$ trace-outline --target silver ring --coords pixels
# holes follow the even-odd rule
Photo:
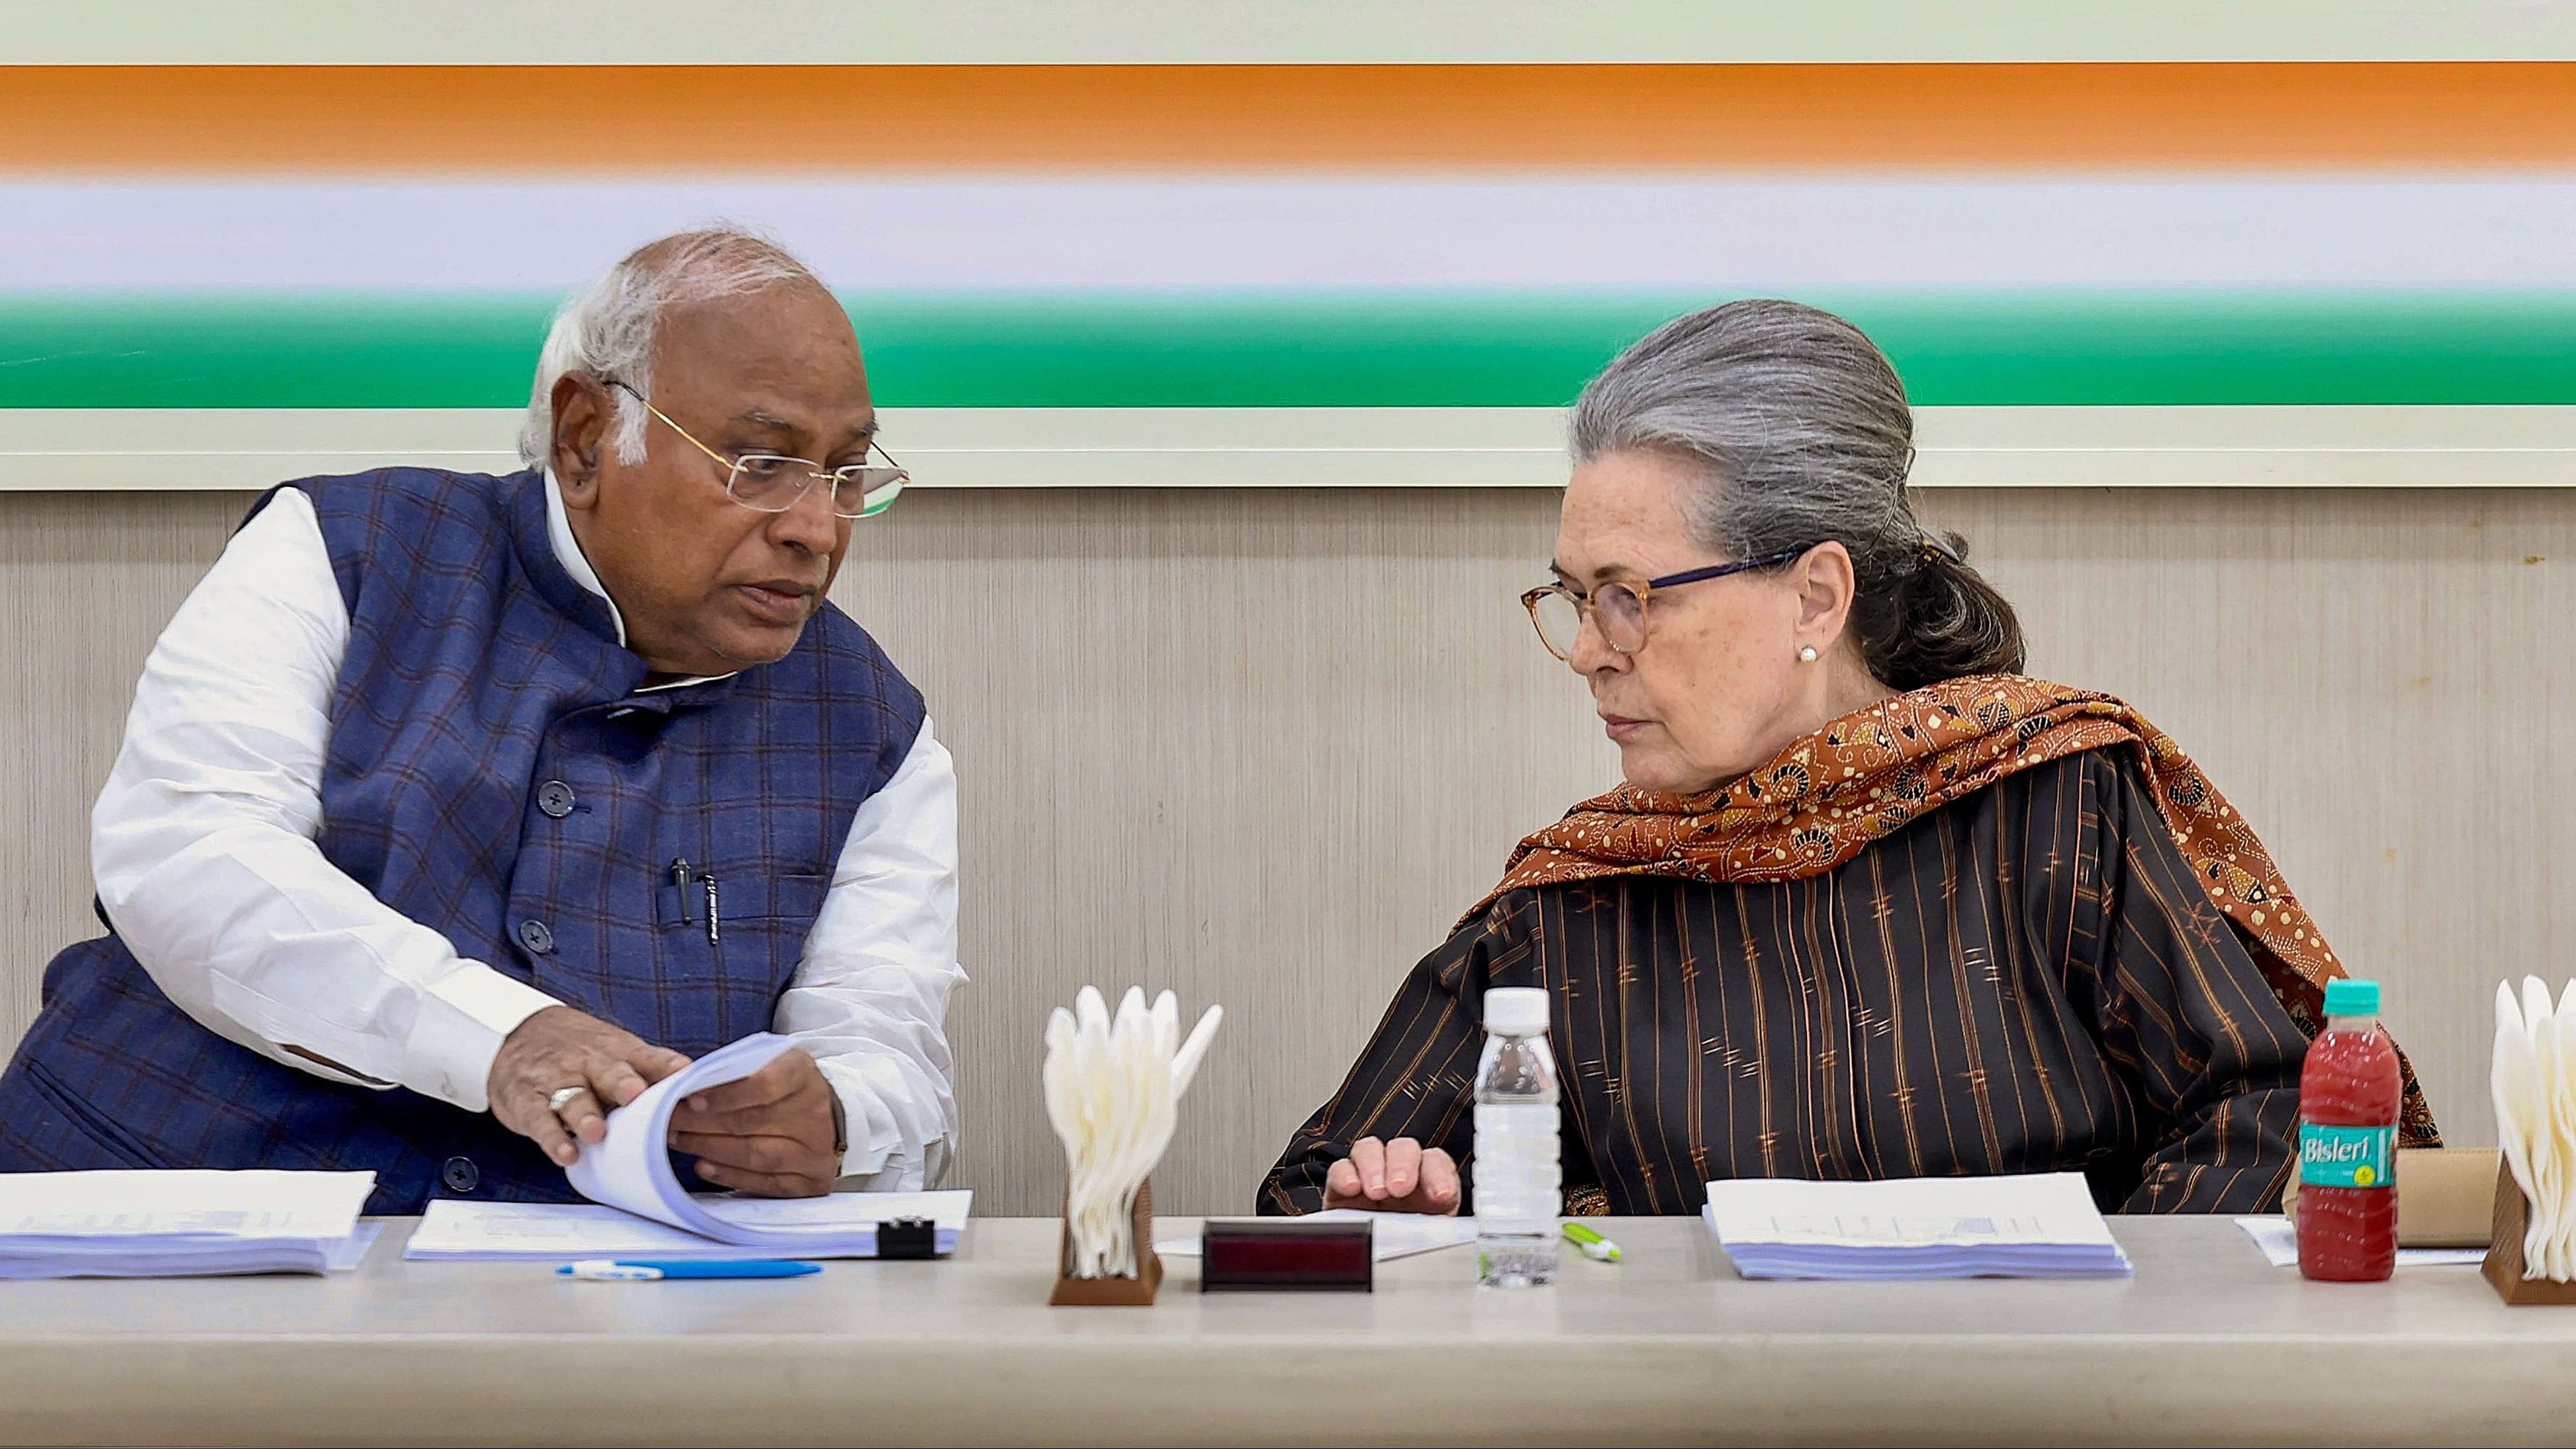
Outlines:
[[[585,1086],[569,1086],[555,1091],[548,1099],[548,1105],[551,1111],[560,1114],[570,1102],[588,1090]]]

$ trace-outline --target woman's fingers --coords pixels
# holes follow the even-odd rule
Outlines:
[[[1371,1137],[1354,1142],[1347,1157],[1328,1167],[1324,1183],[1325,1207],[1447,1215],[1457,1212],[1462,1196],[1456,1161],[1445,1149],[1425,1148],[1414,1138],[1398,1138],[1390,1142]]]
[[[1438,1214],[1456,1213],[1461,1199],[1461,1187],[1458,1169],[1453,1156],[1443,1149],[1433,1148],[1421,1153],[1420,1186],[1416,1195],[1423,1203],[1422,1211]]]
[[[1352,1144],[1348,1161],[1358,1175],[1359,1194],[1373,1203],[1382,1201],[1387,1195],[1385,1148],[1379,1138],[1365,1137]]]
[[[1328,1207],[1346,1205],[1346,1200],[1363,1196],[1358,1172],[1348,1160],[1344,1159],[1332,1163],[1328,1169],[1325,1186]]]
[[[1419,1178],[1423,1152],[1418,1142],[1410,1138],[1399,1138],[1387,1144],[1385,1151],[1385,1190],[1388,1198],[1403,1199],[1412,1196]]]

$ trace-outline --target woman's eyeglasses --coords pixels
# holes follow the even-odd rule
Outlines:
[[[1609,647],[1623,654],[1636,654],[1646,643],[1648,604],[1654,591],[1788,563],[1810,551],[1802,546],[1746,560],[1688,570],[1636,582],[1606,582],[1585,593],[1561,582],[1532,589],[1520,596],[1544,645],[1559,659],[1569,661],[1586,614],[1594,616]]]

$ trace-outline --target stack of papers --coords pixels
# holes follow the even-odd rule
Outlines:
[[[583,1258],[604,1256],[842,1258],[875,1256],[877,1223],[910,1215],[934,1219],[937,1253],[952,1252],[971,1208],[971,1192],[836,1194],[818,1198],[776,1199],[693,1194],[681,1185],[671,1165],[667,1146],[671,1114],[692,1093],[748,1077],[794,1045],[788,1038],[764,1032],[711,1052],[608,1115],[606,1141],[585,1147],[567,1173],[573,1187],[602,1206],[434,1201],[406,1250],[406,1258]]]
[[[971,1206],[971,1191],[846,1194],[810,1199],[709,1198],[702,1205],[721,1217],[757,1226],[792,1229],[819,1224],[837,1239],[837,1245],[800,1240],[786,1251],[702,1235],[602,1205],[433,1201],[405,1251],[405,1258],[431,1260],[731,1259],[752,1256],[812,1258],[875,1256],[874,1230],[879,1221],[916,1216],[935,1220],[938,1252],[952,1252]]]
[[[2059,1173],[2021,1176],[1895,1179],[1870,1182],[1816,1182],[1770,1179],[1711,1182],[1704,1218],[1740,1274],[1748,1278],[1845,1279],[1926,1279],[1986,1276],[2080,1278],[2128,1276],[2132,1266],[2108,1230],[2081,1174]]]
[[[207,1171],[50,1172],[0,1175],[0,1279],[193,1276],[277,1272],[322,1273],[356,1268],[381,1225],[357,1220],[375,1181],[373,1172]]]

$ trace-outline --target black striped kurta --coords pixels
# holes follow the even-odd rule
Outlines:
[[[1472,1191],[1472,1079],[1481,1044],[1481,994],[1491,986],[1541,986],[1553,995],[1551,1042],[1561,1070],[1567,1210],[1639,1214],[1696,1213],[1710,1179],[1759,1176],[1834,1179],[2082,1170],[2106,1211],[2249,1212],[2271,1208],[2294,1160],[2297,1083],[2307,1043],[2190,870],[2130,763],[2096,752],[2032,768],[1916,820],[1828,874],[1796,883],[1730,886],[1639,875],[1507,894],[1414,968],[1339,1091],[1297,1132],[1258,1195],[1262,1212],[1317,1210],[1326,1171],[1358,1138],[1410,1136],[1459,1158]]]

